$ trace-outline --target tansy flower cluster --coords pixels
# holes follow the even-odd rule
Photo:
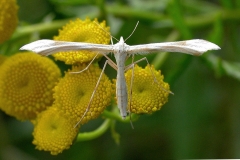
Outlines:
[[[95,87],[101,71],[98,67],[92,66],[86,71],[79,74],[71,73],[74,72],[80,71],[86,67],[86,65],[80,65],[78,66],[73,66],[73,69],[65,73],[65,75],[54,88],[54,98],[55,100],[53,106],[48,109],[40,114],[34,122],[35,127],[33,133],[34,139],[33,143],[35,144],[37,149],[41,150],[50,151],[54,155],[61,153],[64,149],[68,149],[72,143],[78,132],[77,132],[80,126],[75,126],[80,120],[83,117],[81,124],[85,123],[92,119],[97,118],[110,103],[113,91],[111,85],[111,81],[104,74],[95,93],[90,106],[88,105]],[[83,118],[85,112],[89,106],[89,111],[87,113]]]
[[[30,120],[34,125],[33,138],[34,136],[33,144],[35,144],[37,149],[48,151],[55,156],[71,146],[80,129],[80,125],[98,117],[110,103],[115,91],[114,90],[115,86],[103,72],[100,80],[99,78],[102,71],[97,64],[91,64],[89,67],[88,64],[98,53],[87,51],[66,51],[53,54],[56,60],[60,60],[72,65],[72,68],[65,72],[62,78],[59,69],[50,59],[29,52],[17,54],[2,62],[0,73],[0,109],[20,120]],[[150,114],[158,110],[168,101],[169,89],[169,85],[163,81],[163,77],[160,72],[149,66],[144,69],[135,65],[134,73],[133,85],[131,89],[132,70],[127,71],[125,75],[128,91],[128,111],[137,114]],[[109,28],[104,21],[100,23],[95,18],[92,22],[88,17],[85,21],[78,19],[67,24],[59,31],[59,35],[54,37],[55,40],[108,44],[110,40]],[[100,53],[97,59],[101,57]]]
[[[18,10],[18,7],[16,3],[16,0],[0,0],[0,36],[0,44],[9,39],[12,34],[17,26],[18,20],[17,14]]]
[[[112,98],[113,90],[111,82],[104,73],[96,89],[97,82],[102,71],[99,67],[92,65],[85,71],[78,73],[72,73],[81,71],[86,68],[86,64],[82,62],[90,62],[97,53],[84,51],[78,52],[62,52],[54,54],[55,58],[63,61],[67,64],[73,64],[72,69],[67,71],[54,88],[54,98],[55,100],[53,106],[40,114],[34,122],[34,126],[35,126],[33,134],[34,138],[33,142],[36,146],[37,149],[42,150],[49,151],[54,155],[61,153],[64,149],[68,149],[72,143],[78,132],[80,125],[75,126],[79,121],[82,125],[92,119],[97,118],[110,103]],[[99,24],[98,20],[91,21],[88,18],[84,21],[77,19],[76,21],[72,21],[65,26],[59,32],[59,36],[55,36],[54,39],[68,41],[86,42],[107,44],[110,40],[110,37],[108,32],[109,28],[105,26],[105,21]],[[94,89],[96,91],[92,97]]]

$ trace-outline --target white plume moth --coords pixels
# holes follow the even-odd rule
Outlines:
[[[47,56],[61,51],[80,50],[85,50],[98,52],[98,54],[101,54],[107,58],[107,59],[103,67],[102,72],[99,78],[88,105],[84,114],[76,125],[78,125],[89,110],[92,100],[97,88],[101,78],[102,74],[104,71],[107,64],[113,67],[117,72],[116,87],[116,91],[118,106],[121,115],[124,120],[127,115],[127,111],[128,99],[126,83],[125,77],[124,75],[125,71],[132,68],[133,69],[135,64],[143,60],[147,60],[145,57],[133,63],[128,66],[125,66],[125,62],[127,58],[136,54],[144,55],[153,52],[178,52],[198,56],[202,55],[205,52],[209,50],[217,50],[221,48],[213,43],[209,42],[205,40],[197,39],[182,41],[171,42],[157,43],[144,44],[131,46],[126,44],[122,36],[119,42],[113,45],[108,45],[88,43],[78,42],[72,42],[49,40],[40,40],[27,44],[20,48],[20,50],[27,50],[35,52],[41,55]],[[116,60],[116,64],[107,56],[109,53],[113,53]],[[86,68],[78,73],[82,72],[88,68],[90,64]]]

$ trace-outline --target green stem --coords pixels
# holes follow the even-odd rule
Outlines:
[[[42,34],[48,32],[55,31],[59,29],[69,21],[71,19],[63,19],[65,20],[53,21],[50,23],[42,23],[36,24],[20,27],[18,27],[16,31],[12,37],[11,39],[17,39],[28,35],[34,33],[38,32],[38,33]]]
[[[82,141],[86,141],[94,139],[100,137],[103,133],[107,132],[106,131],[109,127],[111,123],[111,120],[110,119],[106,119],[102,124],[102,125],[95,130],[91,132],[89,132],[79,133],[77,137],[77,141],[76,139],[77,142]]]
[[[102,21],[107,19],[107,13],[105,8],[106,4],[105,6],[105,0],[98,0],[94,2],[98,5],[98,6],[100,10],[100,14],[98,18],[99,21]]]
[[[127,17],[135,17],[137,19],[147,20],[149,21],[162,20],[167,18],[167,17],[160,13],[154,13],[142,10],[136,9],[123,5],[107,5],[106,8],[107,12],[116,16]]]
[[[130,120],[130,116],[129,116],[124,119],[123,120],[119,113],[119,111],[117,107],[118,106],[112,106],[114,107],[112,111],[106,111],[105,109],[102,115],[103,116],[110,119],[116,120],[122,122],[129,123],[131,120],[134,121],[137,119],[138,119],[139,116],[135,114],[131,114],[131,118]]]
[[[185,39],[190,39],[192,38],[192,34],[190,30],[189,31],[189,26],[187,25],[186,20],[182,13],[183,8],[181,8],[180,1],[178,0],[172,0],[170,4],[169,2],[168,10],[169,14],[171,17],[175,25],[175,26],[183,37]],[[192,57],[190,56],[186,56],[186,55],[182,57],[178,66],[180,67],[173,69],[170,74],[166,77],[166,81],[168,81],[171,85],[178,78],[179,78],[182,73],[185,72],[185,71],[187,67],[190,63],[192,59]]]
[[[117,16],[121,16],[134,17],[141,20],[154,21],[161,21],[161,26],[158,27],[162,28],[172,28],[174,24],[173,24],[172,20],[162,14],[149,12],[141,10],[135,10],[129,7],[116,5],[107,5],[106,8],[107,13],[113,14]],[[216,18],[220,15],[221,15],[222,20],[231,20],[240,21],[240,10],[235,9],[237,10],[219,10],[209,13],[198,15],[185,17],[186,25],[191,28],[200,27],[208,25],[214,22]],[[50,23],[41,23],[33,25],[27,26],[18,27],[18,28],[14,34],[11,39],[15,39],[23,37],[33,33],[36,32],[40,33],[40,34],[52,31],[56,31],[57,30],[67,23],[70,19],[65,19],[63,20],[53,21]]]
[[[162,25],[160,26],[165,27],[172,28],[174,24],[173,23],[171,19],[164,15],[159,13],[154,13],[150,11],[146,11],[138,9],[133,9],[130,7],[119,5],[107,5],[106,8],[107,12],[116,16],[126,17],[130,17],[141,20],[150,21],[161,21],[161,23],[164,23],[168,25]],[[214,9],[214,11],[198,15],[184,17],[185,19],[186,25],[190,28],[200,28],[200,27],[208,25],[214,22],[216,17],[217,16],[221,15],[223,20],[231,20],[240,21],[240,11],[239,9],[231,10],[218,9]]]
[[[192,36],[190,29],[189,31],[189,27],[186,23],[186,20],[184,16],[183,15],[183,11],[182,11],[183,9],[179,0],[171,0],[169,3],[169,4],[167,8],[168,13],[170,17],[174,24],[174,27],[180,32],[181,36],[183,36],[184,39],[190,39]]]
[[[107,129],[108,129],[111,124],[113,120],[117,120],[123,122],[130,122],[130,118],[128,117],[124,120],[119,116],[119,112],[117,106],[114,106],[112,111],[110,112],[105,110],[102,115],[103,116],[107,118],[102,124],[102,125],[95,130],[91,132],[79,133],[77,137],[77,142],[82,141],[86,141],[94,139],[100,136],[104,133],[105,133]],[[132,121],[136,120],[138,117],[139,116],[135,114],[131,114],[132,117]]]
[[[107,118],[112,119],[119,121],[122,121],[122,119],[119,115],[119,113],[117,113],[114,111],[110,111],[104,110],[103,114],[101,115]],[[115,108],[117,108],[116,105]]]

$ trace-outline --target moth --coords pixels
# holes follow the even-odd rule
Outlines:
[[[35,52],[41,55],[47,56],[61,51],[82,50],[93,51],[106,57],[107,59],[103,67],[102,72],[100,76],[88,106],[85,112],[80,121],[83,120],[82,119],[88,111],[95,92],[105,68],[108,63],[111,66],[117,71],[116,86],[116,91],[118,106],[122,118],[125,119],[127,115],[128,96],[126,82],[124,74],[126,70],[133,68],[135,64],[143,60],[148,60],[144,58],[135,62],[134,62],[128,66],[125,66],[125,62],[127,58],[136,54],[145,55],[154,52],[178,52],[188,54],[195,56],[200,56],[205,52],[211,50],[218,50],[221,48],[215,44],[205,40],[199,39],[195,39],[183,41],[169,42],[159,43],[155,43],[136,45],[131,46],[126,44],[122,36],[117,44],[112,45],[96,44],[92,43],[74,42],[61,41],[49,40],[39,40],[25,45],[20,48],[20,50],[27,50]],[[114,62],[107,56],[109,53],[113,53],[116,61],[116,63]]]

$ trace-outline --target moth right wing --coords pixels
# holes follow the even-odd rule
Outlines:
[[[209,50],[217,50],[221,48],[215,44],[205,40],[199,39],[192,39],[194,40],[179,41],[173,42],[155,43],[139,45],[129,46],[127,52],[130,54],[147,54],[153,52],[157,52],[161,51],[166,52],[178,52],[192,55],[196,56],[200,56],[201,55],[205,52]]]
[[[47,56],[53,54],[57,52],[64,51],[83,50],[91,51],[95,51],[103,54],[107,54],[113,51],[112,46],[112,45],[95,44],[91,43],[75,42],[60,41],[50,40],[44,39],[46,40],[38,40],[31,43],[25,45],[20,48],[20,50],[27,50],[32,51],[41,55]]]

